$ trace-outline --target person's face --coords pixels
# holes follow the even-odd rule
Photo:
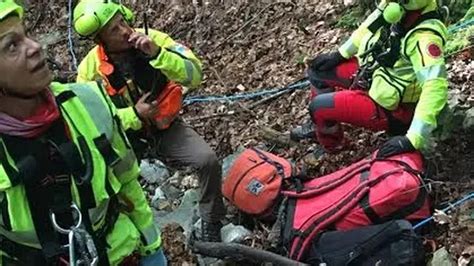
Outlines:
[[[98,35],[99,41],[106,47],[108,52],[123,52],[133,47],[128,41],[130,36],[133,32],[133,30],[127,23],[123,18],[119,11],[101,30]]]
[[[26,36],[25,31],[20,18],[15,16],[11,16],[0,22],[0,74],[0,88],[7,93],[9,92],[24,96],[33,96],[46,88],[50,84],[52,77],[51,73],[48,67],[40,44]]]

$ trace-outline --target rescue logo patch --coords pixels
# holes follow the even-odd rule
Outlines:
[[[257,196],[261,193],[265,186],[259,181],[255,179],[252,179],[250,183],[248,184],[247,189],[250,193],[256,196]]]
[[[434,43],[429,43],[427,47],[427,51],[428,55],[434,58],[439,58],[442,54],[441,48],[440,48],[438,44]]]

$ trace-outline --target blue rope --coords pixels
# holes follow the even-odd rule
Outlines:
[[[72,58],[73,68],[74,71],[77,71],[77,60],[74,49],[73,37],[72,26],[72,16],[73,18],[72,11],[72,0],[69,0],[68,5],[68,38],[69,50],[71,54]]]
[[[456,203],[449,204],[449,206],[441,210],[445,213],[452,209],[461,205],[473,199],[474,199],[474,192],[472,192],[463,198],[455,202]],[[425,225],[435,219],[434,218],[433,216],[430,217],[420,222],[413,227],[415,229],[417,229]]]
[[[449,35],[456,32],[460,30],[468,27],[472,25],[474,25],[474,18],[472,18],[468,20],[461,23],[459,23],[455,24],[448,28]]]
[[[240,94],[232,95],[210,96],[202,95],[190,96],[185,98],[184,103],[186,105],[195,103],[210,102],[218,101],[225,102],[229,102],[241,100],[246,100],[251,99],[262,96],[269,95],[285,91],[289,91],[295,89],[301,89],[305,88],[309,85],[309,81],[305,80],[304,81],[298,82],[282,88],[275,88],[265,89],[260,91],[244,93]]]

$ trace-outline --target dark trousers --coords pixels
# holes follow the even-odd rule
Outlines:
[[[162,160],[167,163],[193,167],[198,171],[201,196],[200,195],[199,207],[200,215],[202,219],[208,222],[216,222],[220,220],[225,216],[226,210],[224,206],[221,191],[221,181],[222,179],[221,166],[214,151],[212,149],[198,133],[180,119],[177,119],[168,129],[160,131],[155,131],[146,137],[156,149],[152,151],[148,156],[156,155]],[[139,157],[143,157],[144,151],[143,143],[136,143],[137,135],[130,137],[133,139],[132,144],[136,150]]]

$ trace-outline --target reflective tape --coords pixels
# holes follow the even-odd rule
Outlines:
[[[357,53],[358,52],[358,48],[351,39],[349,39],[340,47],[340,51],[343,51],[345,54],[342,55],[347,58],[348,57]]]
[[[429,135],[435,128],[436,127],[423,121],[418,119],[414,118],[409,129],[409,131],[417,134],[423,137],[429,136]]]
[[[105,103],[101,100],[99,95],[93,91],[92,86],[84,84],[77,83],[69,85],[69,87],[76,95],[80,100],[86,109],[93,121],[97,129],[101,133],[105,133],[108,140],[112,139],[113,133],[113,120],[108,108],[106,108]]]
[[[159,235],[158,229],[153,224],[148,227],[142,230],[140,230],[142,235],[144,238],[146,242],[145,245],[146,246],[150,245],[156,242],[160,236]]]
[[[434,66],[427,67],[420,70],[416,72],[416,74],[418,81],[423,83],[424,82],[438,78],[446,78],[447,76],[447,70],[445,65],[432,65]]]
[[[116,164],[112,166],[113,172],[116,177],[120,177],[131,169],[136,161],[136,158],[135,153],[131,150],[127,150],[127,152],[125,156],[119,160]]]

